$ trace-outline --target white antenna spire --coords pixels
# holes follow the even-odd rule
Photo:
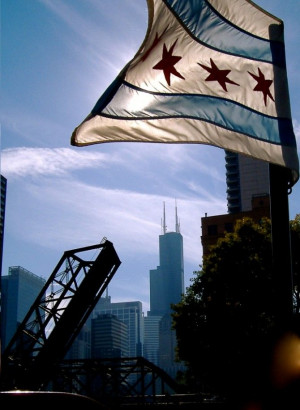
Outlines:
[[[167,230],[166,222],[165,209],[165,202],[163,202],[163,222],[162,226],[163,234],[166,234]]]
[[[177,210],[177,201],[175,198],[175,231],[176,233],[180,233],[180,224],[178,219]]]

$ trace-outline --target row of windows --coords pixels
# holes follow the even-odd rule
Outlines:
[[[218,226],[217,224],[207,225],[207,234],[210,236],[214,236],[218,235]],[[224,231],[228,232],[233,232],[233,224],[232,222],[228,222],[224,224]]]

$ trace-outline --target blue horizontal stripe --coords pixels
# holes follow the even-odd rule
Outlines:
[[[117,93],[113,96],[108,104],[105,107],[101,97],[92,111],[93,114],[106,116],[118,119],[137,120],[146,120],[168,118],[188,118],[208,122],[231,131],[237,132],[256,139],[278,145],[289,146],[295,146],[295,139],[291,120],[287,119],[280,119],[263,115],[244,106],[229,100],[203,95],[183,94],[152,93],[132,87],[127,83],[123,83],[120,87]]]
[[[251,34],[234,25],[222,16],[205,0],[186,0],[182,1],[174,0],[164,0],[164,2],[194,39],[204,44],[209,47],[225,53],[238,56],[271,63],[285,68],[285,52],[283,43],[264,39]]]

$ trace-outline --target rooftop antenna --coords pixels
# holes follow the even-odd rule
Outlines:
[[[167,230],[166,222],[165,209],[165,202],[163,202],[163,217],[162,226],[162,230],[163,234],[166,234]]]
[[[178,219],[177,210],[177,202],[175,198],[175,231],[176,233],[180,233],[180,224]]]

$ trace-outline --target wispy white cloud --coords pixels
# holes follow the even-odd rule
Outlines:
[[[197,146],[198,150],[186,145],[166,145],[137,143],[133,144],[121,143],[117,145],[102,144],[102,149],[84,148],[37,148],[21,147],[5,149],[2,152],[2,170],[3,174],[12,178],[26,178],[27,176],[38,177],[42,175],[61,175],[74,170],[79,171],[84,169],[113,168],[117,164],[121,167],[144,177],[156,179],[163,179],[165,173],[165,178],[170,178],[173,174],[176,179],[172,183],[179,185],[181,179],[185,179],[186,171],[190,173],[189,179],[185,183],[193,190],[200,191],[199,180],[196,184],[190,177],[194,174],[198,179],[200,174],[209,175],[210,180],[224,181],[224,170],[215,164],[212,150],[204,146]],[[211,163],[206,161],[211,155]],[[223,151],[220,158],[223,158]]]
[[[23,178],[15,188],[22,197],[22,213],[18,203],[9,203],[8,223],[12,232],[21,239],[50,248],[65,248],[67,243],[72,248],[83,242],[88,244],[99,239],[101,235],[116,239],[123,254],[134,256],[135,252],[151,255],[157,255],[157,239],[159,235],[163,201],[168,203],[168,229],[172,231],[175,227],[174,214],[174,198],[160,193],[154,194],[138,192],[138,186],[133,190],[103,188],[100,180],[95,187],[88,182],[77,181],[71,171],[80,167],[98,167],[102,164],[106,165],[112,158],[97,152],[83,153],[68,149],[35,149],[5,150],[5,158],[4,170],[10,174]],[[200,240],[201,232],[201,219],[208,210],[212,214],[225,213],[225,200],[214,196],[204,190],[198,200],[185,194],[176,197],[183,234],[185,238],[185,257],[188,262],[196,265],[200,263],[202,253]],[[13,151],[15,155],[12,161],[10,155]],[[36,178],[27,178],[32,175]]]
[[[6,177],[13,178],[20,178],[25,179],[29,176],[36,178],[38,178],[42,175],[48,175],[57,176],[62,175],[73,170],[77,170],[80,168],[90,168],[101,167],[106,163],[112,161],[112,158],[108,158],[108,156],[100,152],[82,152],[82,151],[69,148],[34,148],[22,147],[18,148],[6,149],[2,151],[1,166],[1,171]]]

